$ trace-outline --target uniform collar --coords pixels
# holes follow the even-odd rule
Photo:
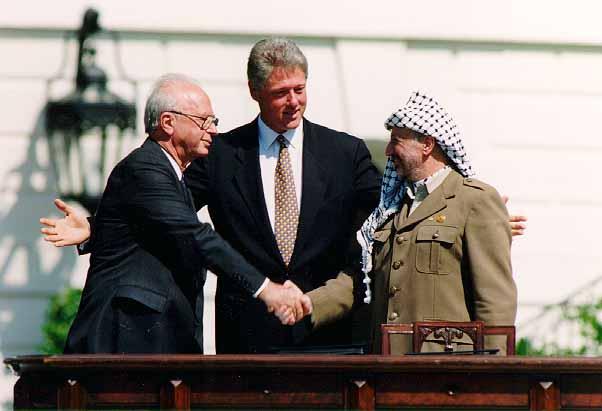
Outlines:
[[[421,180],[414,182],[408,182],[408,185],[406,189],[406,193],[412,200],[416,199],[419,201],[423,200],[426,196],[434,191],[445,179],[451,171],[451,169],[448,165],[436,171],[436,172],[431,175]]]

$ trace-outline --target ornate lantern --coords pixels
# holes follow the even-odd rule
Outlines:
[[[101,30],[98,21],[98,11],[89,8],[84,15],[82,26],[77,32],[79,46],[75,90],[60,100],[48,102],[46,108],[46,125],[50,156],[57,178],[58,193],[64,198],[77,201],[91,212],[95,211],[107,177],[107,173],[113,164],[109,164],[109,149],[115,148],[118,153],[115,157],[120,158],[124,134],[128,129],[135,134],[136,120],[136,108],[134,103],[128,102],[107,89],[107,75],[95,62],[96,49],[89,38]]]

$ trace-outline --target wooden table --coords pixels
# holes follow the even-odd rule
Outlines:
[[[535,410],[551,410],[569,408],[602,408],[602,358],[564,358],[469,356],[341,356],[319,355],[218,355],[214,356],[180,355],[68,355],[62,356],[21,356],[4,360],[21,376],[14,387],[14,409],[57,408],[61,409],[106,408],[148,408],[155,407],[180,409],[201,408],[323,408],[350,409],[448,407],[480,408],[507,407]]]

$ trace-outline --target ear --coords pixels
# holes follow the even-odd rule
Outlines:
[[[248,86],[250,94],[253,99],[253,100],[258,101],[257,91],[253,88],[250,81],[248,81]]]
[[[436,142],[435,138],[428,136],[424,138],[424,146],[423,153],[424,155],[428,155],[432,154],[433,150],[434,150],[437,143]]]
[[[174,134],[175,121],[175,117],[172,113],[164,112],[160,114],[159,123],[159,128],[166,134],[170,136]]]

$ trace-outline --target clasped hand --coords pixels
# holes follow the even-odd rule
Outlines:
[[[283,285],[270,281],[258,297],[266,304],[268,311],[274,313],[283,325],[292,325],[298,322],[307,315],[311,314],[313,308],[310,298],[305,294],[291,281],[287,280]]]

